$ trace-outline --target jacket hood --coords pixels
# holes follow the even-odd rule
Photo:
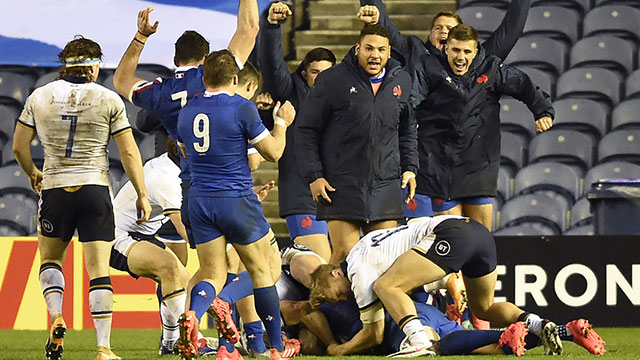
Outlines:
[[[359,65],[357,57],[355,54],[355,44],[348,52],[343,59],[342,62],[347,64],[356,69],[356,72],[362,77],[367,79],[371,76]],[[401,62],[391,57],[390,57],[385,67],[386,73],[387,75],[392,76],[398,72],[402,70],[402,66]]]

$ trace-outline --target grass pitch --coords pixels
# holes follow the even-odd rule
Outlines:
[[[159,344],[160,330],[113,330],[111,342],[115,353],[125,359],[178,359],[178,356],[157,356]],[[44,331],[34,331],[0,330],[0,359],[18,360],[44,359],[44,346],[48,333]],[[630,360],[640,359],[640,328],[597,328],[596,331],[605,339],[607,352],[602,358]],[[75,331],[69,330],[65,338],[65,348],[63,359],[68,360],[83,359],[95,359],[96,354],[95,345],[95,334],[93,330]],[[571,359],[594,359],[594,356],[575,344],[564,342],[564,357]],[[542,352],[542,348],[536,348],[526,353],[525,358],[545,358]],[[352,360],[381,360],[385,357],[361,356],[351,356]],[[505,356],[479,356],[478,360],[505,359]],[[301,356],[297,359],[304,360],[327,359],[327,357]],[[468,359],[472,356],[453,356],[446,359]],[[205,330],[205,336],[211,336],[215,335],[215,330]]]

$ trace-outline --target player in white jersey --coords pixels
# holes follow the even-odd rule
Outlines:
[[[423,221],[387,230],[370,233],[359,241],[350,252],[345,263],[339,267],[334,265],[322,265],[313,273],[312,302],[318,304],[324,300],[335,301],[348,299],[352,292],[359,307],[363,329],[349,341],[340,345],[342,353],[354,353],[381,343],[384,330],[384,320],[383,305],[408,338],[407,345],[394,355],[401,357],[411,357],[435,354],[430,348],[432,344],[417,315],[415,306],[408,293],[419,287],[436,281],[451,273],[462,271],[470,307],[480,318],[501,324],[509,324],[525,320],[527,329],[542,338],[546,354],[558,354],[562,352],[562,344],[555,324],[536,315],[525,312],[510,303],[493,303],[493,293],[495,288],[497,259],[494,240],[489,231],[475,220],[456,216],[437,216]]]
[[[14,133],[13,149],[16,159],[29,178],[32,187],[40,196],[38,219],[38,241],[41,260],[40,282],[50,315],[52,325],[45,349],[46,358],[60,360],[66,328],[62,315],[62,301],[65,284],[62,267],[67,247],[76,229],[83,247],[86,269],[90,279],[89,305],[96,330],[99,359],[120,359],[110,350],[110,336],[113,302],[113,296],[109,273],[109,252],[114,235],[114,216],[109,189],[107,145],[112,135],[120,152],[122,164],[136,191],[137,221],[141,223],[148,219],[151,211],[143,179],[141,158],[126,116],[124,104],[117,94],[93,82],[97,78],[102,54],[99,44],[80,36],[68,43],[58,56],[63,65],[60,71],[60,79],[35,90],[27,100]],[[37,133],[45,149],[44,173],[37,169],[31,158],[30,143]]]

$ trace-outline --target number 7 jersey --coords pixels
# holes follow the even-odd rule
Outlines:
[[[116,93],[96,83],[79,83],[62,80],[57,80],[34,90],[28,98],[18,121],[22,124],[35,129],[44,149],[44,163],[42,189],[47,189],[88,184],[109,186],[107,147],[110,137],[130,128],[123,101]]]

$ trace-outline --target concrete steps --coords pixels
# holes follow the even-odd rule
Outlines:
[[[311,29],[322,30],[345,30],[362,28],[363,23],[354,16],[352,15],[321,15],[317,16],[312,16],[310,19]],[[392,15],[390,16],[393,22],[401,31],[408,30],[427,28],[435,14],[429,14],[425,15]]]
[[[278,201],[279,189],[276,184],[276,187],[270,191],[268,195],[262,203],[263,212],[273,230],[276,237],[280,238],[285,237],[289,237],[288,231],[285,220],[279,217],[279,206]],[[252,173],[254,186],[254,190],[265,184],[271,180],[275,180],[277,183],[278,175],[278,166],[277,162],[270,162],[264,161],[257,170]]]

